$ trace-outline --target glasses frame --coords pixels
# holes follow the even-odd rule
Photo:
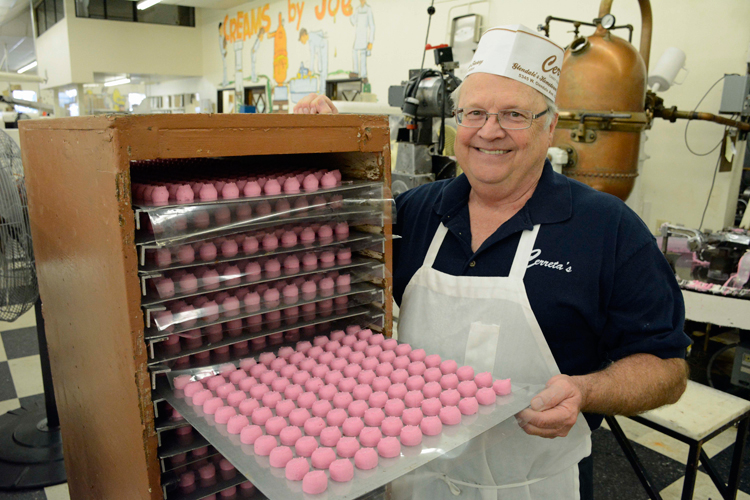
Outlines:
[[[525,130],[530,128],[533,124],[534,120],[548,113],[551,109],[547,108],[538,114],[534,114],[531,110],[511,109],[505,110],[495,113],[491,113],[480,108],[459,108],[454,113],[458,125],[468,128],[479,129],[483,127],[488,121],[490,116],[495,116],[499,126],[504,130]],[[521,128],[510,128],[504,127],[500,124],[499,115],[514,111],[531,113],[531,121],[528,126]],[[485,121],[479,126],[472,126],[463,124],[463,118],[458,117],[466,110],[476,111],[477,110],[485,112]]]

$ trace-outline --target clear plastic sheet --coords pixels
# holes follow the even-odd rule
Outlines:
[[[144,247],[140,270],[144,274],[205,264],[229,262],[251,258],[282,256],[292,253],[320,250],[333,246],[347,245],[354,250],[373,247],[386,239],[383,235],[359,232],[350,228],[346,221],[331,225],[320,223],[310,224],[310,230],[305,233],[304,240],[301,234],[308,228],[290,225],[285,225],[261,231],[243,232],[229,236],[208,239],[187,244],[162,247]],[[335,237],[320,237],[321,229],[324,235],[330,230],[339,232]],[[263,243],[267,236],[265,248]]]
[[[385,277],[386,271],[384,264],[372,260],[368,266],[364,266],[356,272],[349,270],[323,272],[286,279],[280,279],[249,286],[244,286],[219,292],[192,296],[167,302],[154,309],[148,309],[153,325],[157,331],[175,333],[229,321],[235,321],[264,312],[319,302],[327,304],[331,301],[336,304],[344,303],[343,297],[373,288],[376,285],[365,285],[376,280],[382,281]]]
[[[300,321],[290,326],[284,322],[276,329],[277,322],[266,323],[260,330],[246,328],[239,332],[223,329],[222,339],[203,337],[200,347],[190,348],[179,343],[180,351],[176,352],[175,346],[159,342],[155,346],[155,363],[165,364],[174,370],[178,370],[227,362],[233,359],[239,359],[255,353],[287,343],[294,343],[301,340],[312,340],[314,336],[345,327],[353,322],[366,325],[370,328],[383,328],[384,312],[379,308],[370,304],[352,305],[343,313],[335,312],[329,316],[317,316],[310,321]]]
[[[250,284],[260,284],[281,278],[299,281],[298,286],[303,282],[299,278],[322,272],[331,273],[341,273],[367,266],[382,264],[376,260],[353,254],[351,247],[341,246],[315,252],[307,252],[287,255],[281,258],[276,257],[245,260],[191,268],[183,268],[163,273],[146,280],[147,293],[142,302],[143,306],[148,307],[154,304],[188,297],[205,293],[232,290]]]
[[[362,223],[376,223],[380,225],[391,220],[395,212],[393,199],[384,197],[382,183],[366,183],[338,192],[333,191],[311,195],[301,194],[260,197],[251,201],[214,202],[194,203],[178,206],[138,209],[137,214],[141,219],[141,226],[145,228],[155,244],[164,246],[180,241],[188,241],[274,225],[291,224],[302,225],[307,222],[325,220],[337,223],[352,220]]]
[[[347,482],[336,482],[329,478],[327,490],[319,495],[311,496],[302,492],[302,482],[286,480],[284,468],[270,467],[269,457],[255,454],[253,445],[243,444],[238,434],[229,434],[225,424],[217,423],[213,415],[205,414],[202,407],[196,405],[180,390],[161,387],[160,394],[171,404],[244,475],[264,494],[270,498],[299,499],[354,499],[366,494],[474,440],[482,440],[482,434],[489,429],[501,424],[512,432],[513,427],[519,427],[513,416],[527,406],[541,388],[513,384],[509,395],[498,397],[494,404],[480,405],[475,415],[462,415],[460,425],[444,425],[441,433],[433,436],[424,435],[420,444],[413,446],[401,446],[400,454],[394,458],[379,457],[378,465],[373,469],[365,471],[353,466],[354,478]],[[251,365],[261,361],[260,355],[258,359],[246,364],[244,360],[231,364],[217,365],[199,369],[172,372],[167,375],[173,386],[178,376],[182,384],[192,381],[205,380],[219,374],[229,377],[240,366],[251,370]],[[320,437],[316,437],[316,441],[320,447]],[[277,415],[274,408],[272,414]]]

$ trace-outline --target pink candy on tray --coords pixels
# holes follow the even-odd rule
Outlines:
[[[308,494],[319,494],[327,490],[329,481],[346,482],[354,479],[356,470],[370,470],[377,467],[381,460],[403,456],[404,448],[420,446],[425,436],[436,436],[452,426],[460,425],[464,416],[476,415],[480,406],[492,405],[512,391],[510,379],[493,379],[491,372],[475,373],[474,369],[391,340],[369,330],[353,327],[306,341],[297,342],[296,347],[285,346],[278,349],[278,357],[269,351],[240,361],[238,370],[233,364],[223,364],[221,373],[201,380],[189,375],[179,375],[173,382],[178,395],[199,405],[217,427],[225,426],[229,434],[239,435],[243,444],[252,446],[256,454],[269,457],[271,467],[283,469],[287,481],[301,481],[301,490]],[[400,357],[405,358],[396,371],[387,359],[396,360]],[[295,184],[287,180],[284,184],[294,190]],[[365,342],[361,350],[357,350],[358,342]]]

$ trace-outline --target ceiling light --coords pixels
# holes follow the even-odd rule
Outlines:
[[[24,66],[18,70],[16,72],[20,74],[25,72],[36,67],[37,67],[37,61],[34,61]]]
[[[104,82],[103,85],[106,87],[121,85],[127,84],[131,82],[130,78],[120,78],[122,79],[118,79]]]
[[[137,3],[137,9],[139,10],[143,10],[148,9],[148,8],[161,2],[161,0],[142,0]]]

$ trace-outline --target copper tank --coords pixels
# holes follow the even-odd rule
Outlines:
[[[651,26],[651,12],[648,0],[640,0],[642,18],[641,53],[625,40],[614,35],[600,25],[592,36],[576,38],[565,51],[556,102],[560,110],[560,118],[553,139],[553,145],[568,151],[569,161],[563,168],[563,173],[598,190],[610,193],[624,200],[629,196],[637,176],[641,132],[650,126],[653,117],[645,110],[647,79],[647,66],[650,48]],[[611,0],[604,0],[600,7],[599,18],[610,12]]]

